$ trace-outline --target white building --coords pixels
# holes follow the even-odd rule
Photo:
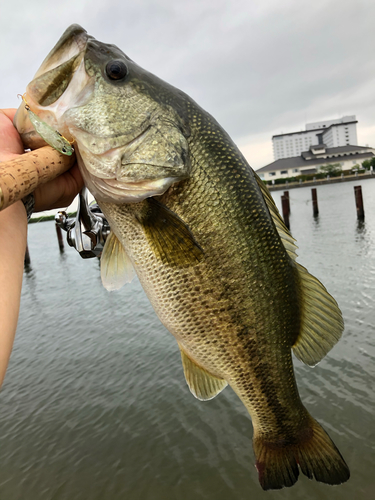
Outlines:
[[[308,150],[303,152],[298,156],[279,159],[261,168],[256,171],[262,180],[270,181],[282,178],[295,177],[305,174],[313,174],[318,173],[321,166],[340,163],[342,170],[350,170],[361,164],[365,160],[369,160],[375,156],[375,148],[348,145],[339,147],[328,148],[325,144],[311,145]]]
[[[324,144],[328,148],[332,148],[350,145],[357,145],[357,134],[356,127],[357,121],[355,115],[351,115],[334,120],[329,120],[306,124],[304,131],[275,135],[272,137],[274,156],[274,160],[299,156],[303,152],[308,150],[312,145]]]

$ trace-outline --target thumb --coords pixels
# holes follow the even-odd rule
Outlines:
[[[19,155],[24,153],[24,147],[21,139],[16,129],[13,125],[12,121],[16,110],[14,109],[0,109],[0,131],[1,129],[0,138],[0,161],[4,161],[9,160]]]

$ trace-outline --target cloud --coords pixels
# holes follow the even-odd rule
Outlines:
[[[372,94],[374,86],[375,60],[373,56],[375,3],[369,0],[317,0],[313,2],[289,0],[283,2],[266,0],[249,1],[245,0],[193,0],[186,2],[167,0],[113,1],[92,1],[70,0],[52,5],[49,1],[29,2],[21,0],[16,3],[3,5],[0,21],[2,33],[2,75],[0,99],[0,107],[18,106],[16,95],[22,92],[45,56],[69,23],[78,22],[99,40],[115,44],[142,66],[191,95],[201,106],[213,115],[237,142],[248,139],[250,163],[257,167],[267,164],[272,153],[271,138],[273,134],[302,129],[306,122],[352,114],[359,118],[358,134],[361,138],[361,126],[370,127],[374,114]],[[375,146],[375,141],[369,137],[368,142]]]

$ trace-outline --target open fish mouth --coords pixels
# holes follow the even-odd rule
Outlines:
[[[31,110],[49,125],[65,135],[69,136],[69,132],[61,119],[64,113],[70,108],[81,104],[87,100],[92,91],[92,85],[90,85],[90,79],[85,70],[84,57],[88,42],[91,38],[83,28],[78,25],[72,25],[64,33],[58,42],[45,59],[32,80],[26,88],[25,98]],[[20,134],[25,147],[33,149],[43,146],[45,142],[38,134],[31,123],[23,102],[18,109],[14,119],[14,124]]]
[[[46,57],[34,77],[33,82],[42,75],[59,66],[60,66],[76,56],[80,53],[84,52],[86,48],[88,40],[93,37],[88,35],[86,31],[81,26],[74,24],[69,27],[63,34],[57,43]]]

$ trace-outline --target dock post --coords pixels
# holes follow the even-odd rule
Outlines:
[[[58,241],[60,251],[63,251],[64,249],[64,245],[63,238],[61,230],[61,229],[55,222],[55,225]]]
[[[287,199],[288,205],[288,214],[289,216],[291,212],[290,209],[290,204],[289,191],[284,191],[284,195]]]
[[[362,192],[361,186],[354,186],[355,198],[356,203],[357,215],[358,220],[364,220],[364,210]]]
[[[30,256],[28,246],[28,244],[26,244],[26,247],[24,261],[24,265],[26,266],[30,265],[31,261],[30,260]]]
[[[286,196],[282,195],[281,197],[282,207],[282,212],[285,225],[288,229],[290,229],[289,218],[288,198]]]
[[[313,213],[314,217],[319,215],[318,203],[317,196],[317,190],[316,188],[312,188],[311,191],[312,195],[312,199]]]

